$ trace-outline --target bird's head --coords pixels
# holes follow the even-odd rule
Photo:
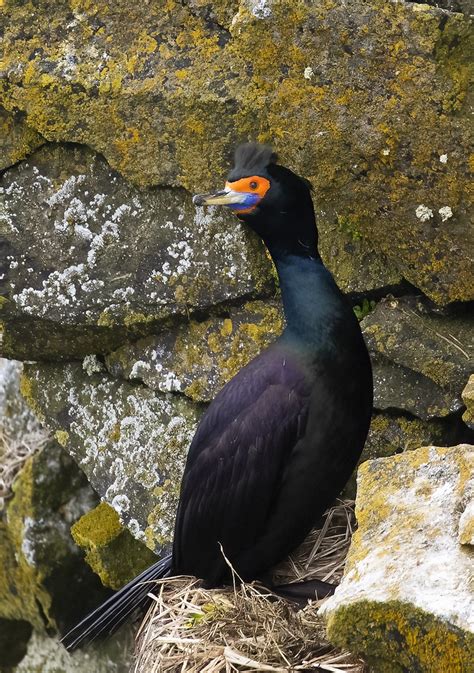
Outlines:
[[[311,192],[311,184],[305,179],[300,177],[287,168],[277,163],[277,156],[269,146],[253,143],[246,143],[236,148],[234,166],[228,176],[224,189],[215,192],[193,196],[194,205],[221,205],[229,208],[261,237],[271,251],[278,249],[292,253],[308,255],[317,254],[317,234]]]

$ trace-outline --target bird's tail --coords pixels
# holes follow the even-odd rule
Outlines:
[[[67,650],[71,651],[94,640],[99,636],[111,635],[138,609],[144,610],[151,599],[148,595],[152,588],[151,582],[169,575],[171,567],[171,556],[170,554],[152,565],[132,580],[89,614],[63,637],[61,641]]]

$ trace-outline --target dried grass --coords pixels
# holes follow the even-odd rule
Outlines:
[[[285,601],[252,584],[212,590],[203,589],[197,580],[187,577],[178,577],[150,584],[150,593],[153,603],[144,619],[137,636],[136,655],[134,673],[219,673],[237,671],[271,671],[275,673],[294,671],[325,671],[333,673],[362,673],[366,670],[362,661],[349,653],[333,648],[325,638],[324,624],[318,614],[318,608],[322,601],[314,601],[298,613]],[[322,528],[313,531],[299,549],[283,564],[276,569],[275,578],[281,583],[311,579],[322,579],[337,583],[340,579],[354,524],[353,502],[340,502],[327,512]]]
[[[6,500],[12,496],[12,492],[11,487],[16,476],[27,459],[35,453],[43,448],[50,438],[50,434],[46,431],[39,427],[35,428],[30,431],[19,436],[15,436],[9,433],[4,429],[0,427],[0,512],[3,508]]]

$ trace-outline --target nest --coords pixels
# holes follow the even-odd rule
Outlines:
[[[363,662],[352,654],[335,648],[326,640],[324,624],[317,611],[322,601],[313,601],[302,610],[296,612],[290,604],[254,584],[237,584],[230,588],[205,590],[195,578],[178,577],[151,583],[149,592],[153,602],[138,632],[134,673],[216,673],[238,671],[271,671],[275,673],[294,671],[322,671],[334,673],[362,673],[367,670]],[[352,502],[340,502],[326,513],[322,528],[313,530],[301,547],[284,563],[275,570],[274,577],[279,584],[319,578],[337,584],[340,580],[355,521]]]

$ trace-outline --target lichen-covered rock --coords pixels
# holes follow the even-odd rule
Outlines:
[[[121,176],[110,169],[103,159],[84,147],[44,146],[33,156],[4,174],[0,191],[0,232],[4,240],[4,273],[0,316],[4,325],[3,350],[7,356],[32,359],[79,355],[110,349],[122,342],[128,332],[148,333],[160,320],[238,297],[261,293],[272,286],[271,266],[258,240],[244,231],[236,218],[222,212],[213,214],[193,207],[189,194],[179,189],[140,190],[127,184]]]
[[[415,449],[422,445],[451,443],[462,438],[463,428],[459,429],[459,424],[454,421],[439,419],[426,420],[393,413],[387,413],[375,411],[372,418],[368,436],[361,458],[361,462],[370,459],[385,457]]]
[[[47,431],[40,427],[39,423],[21,395],[19,389],[20,375],[22,364],[15,361],[11,361],[0,358],[0,517],[6,500],[11,496],[11,486],[16,475],[25,461],[34,453],[42,448],[48,440],[49,436]]]
[[[460,518],[459,525],[459,542],[462,544],[474,546],[474,483],[470,495],[471,499],[468,503]]]
[[[86,373],[80,364],[42,364],[25,366],[21,389],[35,410],[56,433],[57,439],[83,470],[94,488],[118,513],[133,535],[158,553],[171,542],[181,477],[188,448],[200,411],[185,397],[153,391],[141,385],[121,382],[104,373]]]
[[[399,409],[407,411],[423,419],[446,416],[462,408],[461,391],[472,367],[474,348],[474,318],[465,311],[457,315],[443,315],[430,312],[422,301],[413,297],[385,299],[378,303],[374,311],[365,318],[362,324],[365,339],[372,357],[374,368],[374,406],[378,409]]]
[[[461,442],[472,441],[474,437],[458,418],[440,419],[434,418],[427,421],[422,419],[401,414],[392,409],[389,413],[375,410],[372,417],[368,435],[359,463],[372,459],[390,456],[413,450],[425,445],[451,445]],[[356,481],[357,471],[354,472],[344,490],[344,496],[354,499],[357,491]]]
[[[38,421],[22,396],[20,392],[20,376],[22,369],[22,363],[15,361],[0,358],[0,432],[4,435],[14,437],[18,440],[22,441],[26,436],[36,432],[40,427]]]
[[[159,334],[125,346],[106,357],[107,367],[112,374],[132,380],[140,380],[152,389],[164,391],[179,391],[196,401],[203,402],[210,401],[223,386],[245,365],[283,331],[283,316],[280,302],[270,301],[249,302],[242,307],[230,308],[226,315],[199,322],[191,321]]]
[[[0,106],[0,171],[23,159],[36,148],[44,142],[44,138],[35,131],[27,126],[24,121],[25,113],[12,114]]]
[[[118,589],[124,585],[149,566],[156,560],[156,556],[145,545],[134,539],[130,532],[121,524],[117,512],[106,503],[102,501],[97,507],[81,517],[71,528],[71,533],[75,542],[86,551],[85,560],[100,577],[103,584],[114,589]]]
[[[4,0],[3,11],[8,13],[0,71],[0,101],[6,109],[23,111],[27,124],[50,141],[69,141],[86,144],[100,153],[127,178],[141,185],[175,184],[199,191],[220,184],[229,160],[229,149],[241,138],[272,140],[284,161],[314,182],[321,230],[337,226],[338,235],[348,243],[355,240],[354,255],[376,252],[390,269],[389,278],[402,276],[440,303],[473,298],[472,271],[468,254],[473,244],[465,194],[469,180],[468,165],[471,120],[467,100],[471,30],[468,17],[419,3],[356,0],[346,4],[331,0],[227,1],[216,3],[169,1],[147,4],[116,0],[113,13],[108,5],[80,0],[36,3]]]
[[[396,456],[366,462],[359,468],[358,491],[356,506],[358,529],[353,537],[342,582],[322,609],[328,620],[328,635],[334,643],[363,654],[378,673],[402,673],[406,671],[422,673],[464,673],[471,671],[474,658],[474,603],[472,554],[467,547],[459,543],[458,530],[460,515],[472,496],[474,485],[474,446],[460,445],[452,448],[425,447]]]
[[[14,496],[6,505],[5,515],[0,521],[0,616],[10,620],[24,620],[41,630],[44,626],[62,629],[69,627],[103,595],[98,579],[83,561],[83,553],[74,543],[70,535],[70,526],[83,514],[97,504],[97,497],[88,484],[84,475],[56,442],[50,442],[43,450],[28,459],[15,480],[13,488]]]
[[[463,420],[470,428],[474,429],[474,374],[471,375],[467,384],[462,393],[462,398],[466,407],[466,410],[463,415]]]
[[[85,649],[79,650],[72,653],[68,653],[58,639],[45,636],[41,633],[35,632],[30,639],[26,655],[18,665],[7,673],[130,673],[132,662],[132,649],[133,639],[130,631],[122,629],[116,636],[102,640],[98,643],[90,645]]]

